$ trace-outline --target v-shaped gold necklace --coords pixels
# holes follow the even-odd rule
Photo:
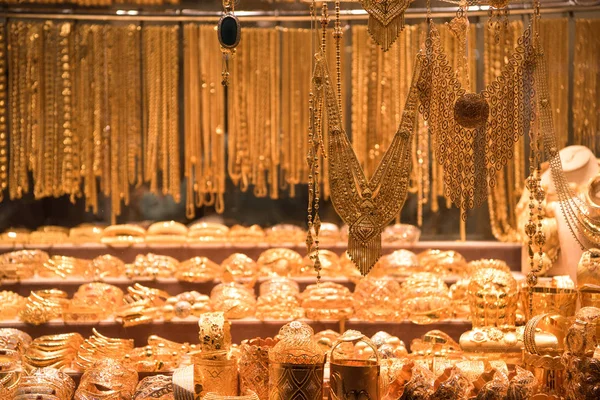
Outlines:
[[[399,214],[406,198],[412,165],[411,152],[413,135],[417,113],[417,81],[420,69],[420,59],[417,60],[411,85],[399,127],[389,147],[371,178],[367,180],[346,133],[343,128],[341,114],[336,97],[335,90],[330,80],[327,64],[322,54],[316,56],[315,70],[313,75],[315,91],[318,95],[324,95],[328,121],[328,156],[331,199],[337,213],[349,227],[348,254],[363,275],[367,274],[381,256],[381,232],[386,225]]]
[[[465,220],[467,210],[480,205],[487,199],[487,187],[496,185],[495,175],[513,156],[514,142],[532,129],[534,96],[534,51],[530,25],[519,39],[517,45],[498,77],[479,93],[469,93],[461,84],[447,57],[441,44],[439,31],[430,19],[429,29],[424,49],[422,71],[418,80],[420,110],[428,124],[434,144],[436,158],[443,167],[446,192],[454,204],[461,209],[461,215]]]

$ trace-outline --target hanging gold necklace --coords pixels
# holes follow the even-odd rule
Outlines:
[[[534,57],[531,36],[531,27],[527,28],[518,41],[518,45],[509,57],[500,74],[480,93],[469,92],[460,84],[460,79],[453,70],[441,44],[439,31],[429,17],[429,26],[424,55],[423,68],[418,84],[421,105],[420,110],[429,125],[430,133],[434,137],[436,159],[443,166],[445,185],[448,197],[460,208],[462,220],[466,219],[466,210],[482,204],[487,197],[487,187],[496,185],[495,174],[513,157],[515,141],[531,128],[533,116],[531,106],[534,97],[532,61]]]
[[[420,58],[418,59],[402,118],[398,129],[381,161],[370,180],[367,179],[348,138],[343,128],[339,97],[339,89],[341,85],[341,75],[337,73],[337,92],[330,79],[324,51],[321,51],[316,57],[315,71],[313,77],[315,91],[318,97],[324,100],[324,106],[327,111],[328,135],[328,151],[329,179],[332,202],[337,212],[349,228],[348,254],[363,275],[367,274],[381,256],[381,233],[386,224],[397,216],[406,198],[410,178],[412,140],[417,111],[417,92],[415,84],[419,75]]]
[[[412,0],[360,0],[364,8],[369,13],[368,26],[368,30],[374,41],[381,46],[383,51],[387,51],[394,42],[404,27],[404,13]]]

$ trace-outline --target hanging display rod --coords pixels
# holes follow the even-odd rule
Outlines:
[[[167,12],[151,12],[135,10],[121,10],[102,12],[83,12],[79,9],[61,9],[61,11],[47,12],[19,7],[7,9],[0,11],[0,18],[37,19],[69,20],[110,21],[138,21],[161,22],[217,22],[221,16],[222,12],[200,12],[196,10],[184,9],[174,9]],[[276,11],[237,11],[236,16],[241,20],[252,22],[295,22],[310,21],[310,16],[304,14],[287,12],[283,13]],[[600,11],[600,4],[591,6],[569,6],[542,8],[541,12],[547,14],[555,14],[571,12],[579,12]],[[368,20],[368,14],[363,10],[341,10],[341,19],[353,21]],[[488,6],[471,6],[468,12],[469,17],[489,16]],[[432,14],[440,18],[453,18],[457,11],[446,8],[432,8]],[[405,14],[405,19],[424,19],[427,15],[426,10],[422,9],[408,10]],[[510,10],[510,15],[523,15],[530,14],[534,11],[529,8],[516,8]]]

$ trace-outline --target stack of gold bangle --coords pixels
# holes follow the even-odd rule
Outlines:
[[[30,231],[28,229],[20,228],[9,228],[0,235],[0,244],[16,245],[20,245],[25,244],[29,242]]]
[[[55,289],[32,291],[30,295],[26,300],[24,308],[20,312],[19,316],[21,320],[27,323],[38,325],[63,316],[63,308],[67,306],[68,302],[67,297],[67,293],[63,291]]]
[[[25,304],[25,298],[24,298],[16,293],[9,291],[0,291],[0,304],[2,304],[2,311],[0,314],[0,320],[8,320],[15,319],[19,314],[23,308]]]
[[[230,319],[237,319],[255,316],[256,300],[254,291],[243,285],[232,282],[229,283],[223,283],[216,286],[212,289],[210,297],[210,306],[212,310],[224,312],[226,317]]]
[[[89,274],[89,267],[90,263],[89,260],[78,259],[73,257],[59,256],[52,256],[39,268],[38,275],[42,277],[59,277],[64,279],[73,276],[84,276]]]
[[[23,376],[15,395],[14,400],[49,400],[54,399],[65,400],[69,400],[73,397],[75,390],[75,383],[71,377],[65,373],[53,368],[41,368],[33,370],[29,375]]]
[[[309,285],[301,295],[302,303],[306,317],[313,320],[332,320],[337,321],[349,318],[354,311],[352,294],[348,288],[339,284],[331,282],[324,282],[319,284]]]
[[[284,244],[288,244],[292,246],[305,243],[306,237],[306,231],[299,226],[290,224],[278,224],[264,230],[267,242],[273,244],[279,245]]]
[[[258,267],[256,262],[249,257],[244,254],[240,253],[234,253],[225,259],[221,264],[221,269],[225,275],[231,276],[234,279],[247,278],[251,279],[257,277]]]
[[[171,256],[159,255],[149,253],[146,255],[138,255],[133,264],[127,264],[125,270],[125,275],[130,278],[150,278],[154,279],[159,278],[168,278],[174,275],[178,268],[179,262]]]
[[[319,252],[319,256],[321,263],[321,275],[328,277],[340,277],[345,275],[340,261],[340,257],[335,253],[329,250],[321,249]],[[313,265],[313,259],[314,253],[313,253],[303,257],[303,267],[302,271],[304,275],[312,276],[316,275]]]
[[[97,243],[101,240],[104,228],[100,226],[94,225],[82,225],[70,229],[69,234],[69,241],[72,243],[82,244],[89,243]]]
[[[14,395],[20,382],[22,374],[21,365],[21,355],[18,351],[9,349],[0,349],[0,398],[5,399],[14,399]]]
[[[29,238],[29,244],[36,245],[51,245],[66,242],[68,238],[69,230],[66,228],[55,226],[44,226],[39,228],[35,231],[30,233]]]
[[[26,333],[22,331],[12,328],[0,328],[0,349],[15,350],[23,355],[32,342],[32,338]]]
[[[152,224],[147,230],[145,239],[146,243],[169,244],[178,244],[185,243],[187,239],[188,229],[185,225],[174,221],[164,221]]]
[[[105,318],[114,313],[117,307],[123,303],[123,292],[118,287],[100,282],[93,282],[80,286],[68,306],[64,311],[64,318],[65,322],[96,322]]]
[[[77,354],[76,363],[77,368],[84,371],[87,370],[98,361],[105,359],[123,360],[125,355],[130,353],[134,347],[134,341],[130,339],[109,338],[101,334],[93,327],[93,335],[82,343]]]
[[[403,295],[403,305],[407,318],[411,321],[418,324],[426,324],[446,319],[452,316],[452,310],[450,306],[449,290],[442,278],[435,274],[424,272],[411,275],[402,285],[401,288]]]
[[[258,225],[253,225],[249,227],[244,227],[240,225],[233,225],[229,230],[228,234],[228,238],[229,242],[234,243],[259,243],[264,242],[265,234],[262,228]]]
[[[257,301],[256,313],[256,317],[261,320],[271,319],[282,320],[293,320],[302,318],[304,315],[304,311],[301,306],[298,298],[299,294],[299,287],[296,282],[284,277],[275,277],[261,283],[259,291],[260,295]]]
[[[188,230],[188,235],[187,239],[188,243],[223,243],[228,241],[229,228],[223,224],[204,222],[198,222],[191,225]]]
[[[215,280],[221,276],[220,266],[212,261],[205,257],[194,257],[180,263],[174,276],[180,281],[195,282],[207,282]]]
[[[19,280],[32,278],[35,274],[38,268],[50,258],[46,252],[39,250],[20,250],[0,255],[0,281],[5,280]]]
[[[179,365],[183,357],[190,349],[189,344],[183,344],[167,340],[152,334],[148,339],[148,343],[145,347],[135,348],[125,356],[124,362],[139,372],[152,372],[171,371],[176,369]]]
[[[303,266],[303,260],[301,255],[297,252],[293,250],[285,248],[274,248],[262,252],[257,261],[257,265],[261,276],[270,276],[274,275],[281,276],[296,276],[301,275],[301,270]]]
[[[121,225],[113,225],[104,229],[102,234],[101,243],[114,247],[127,246],[143,243],[146,234],[146,230],[140,226],[129,224],[125,224]]]
[[[107,254],[105,255],[99,256],[93,259],[90,264],[88,269],[89,277],[95,280],[99,280],[103,279],[107,277],[119,277],[125,274],[125,264],[120,258]]]
[[[143,324],[151,322],[159,316],[166,299],[169,297],[168,293],[158,289],[148,288],[137,283],[127,289],[128,293],[123,300],[124,305],[119,308],[116,313],[117,319],[121,321],[125,327]]]
[[[117,360],[108,358],[97,361],[86,370],[82,376],[80,384],[76,391],[74,399],[79,400],[104,399],[116,399],[120,400],[131,399],[135,391],[138,381],[138,373]]]
[[[367,276],[359,282],[356,286],[354,294],[354,305],[357,318],[368,321],[396,321],[404,319],[404,311],[401,305],[401,295],[400,284],[396,280],[388,278],[371,278]]]
[[[71,368],[79,350],[84,341],[83,337],[77,333],[62,334],[42,336],[33,340],[24,357],[24,362],[27,369],[44,368],[53,368],[58,369]]]
[[[468,276],[469,272],[465,258],[459,253],[455,251],[427,250],[417,255],[418,261],[424,271],[445,275],[451,275]]]

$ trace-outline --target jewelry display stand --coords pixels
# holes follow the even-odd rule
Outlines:
[[[543,173],[541,178],[542,186],[547,188],[547,201],[552,202],[550,206],[556,220],[560,249],[557,259],[547,273],[548,276],[569,275],[574,282],[576,282],[577,266],[583,252],[573,235],[569,226],[563,215],[560,203],[556,201],[556,194],[549,170]],[[577,188],[576,192],[581,192],[592,177],[596,176],[600,170],[598,162],[591,150],[584,146],[569,146],[559,151],[566,178],[568,182]],[[524,247],[522,253],[523,274],[529,273],[527,249]]]

